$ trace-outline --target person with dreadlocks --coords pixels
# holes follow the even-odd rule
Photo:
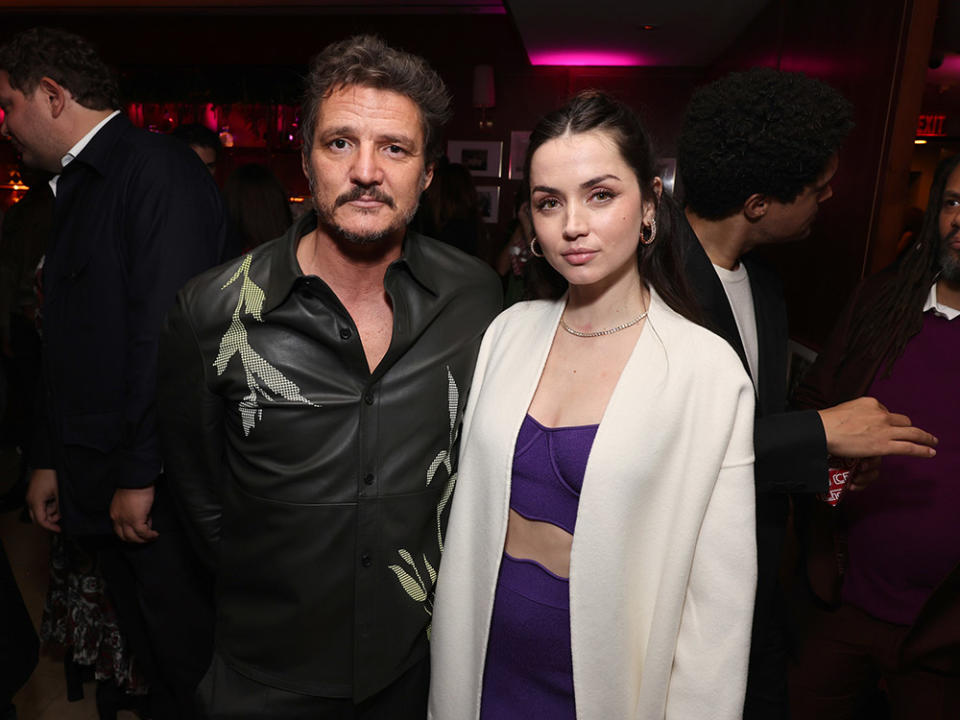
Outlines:
[[[854,718],[865,693],[883,682],[893,718],[954,719],[960,717],[960,501],[960,425],[955,418],[958,406],[957,359],[960,354],[960,237],[960,154],[941,162],[935,175],[922,227],[914,243],[904,250],[892,267],[861,283],[824,349],[798,391],[798,401],[808,407],[823,407],[866,394],[904,413],[940,438],[935,459],[887,456],[880,465],[878,478],[860,492],[854,483],[835,508],[822,501],[811,509],[807,570],[812,590],[831,610],[812,602],[790,683],[793,718]]]

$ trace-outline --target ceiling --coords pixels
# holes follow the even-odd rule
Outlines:
[[[588,0],[584,2],[549,0],[512,0],[508,5],[532,64],[590,65],[707,66],[736,40],[750,22],[768,4],[769,0],[677,0],[671,2],[644,0]]]
[[[0,0],[0,13],[30,12],[109,13],[225,13],[355,15],[431,15],[510,14],[532,65],[666,66],[697,67],[708,65],[742,33],[748,24],[771,0],[675,0],[671,2],[644,0],[589,0],[585,3],[569,0],[344,0],[137,0],[7,0]],[[481,34],[476,42],[484,42]]]

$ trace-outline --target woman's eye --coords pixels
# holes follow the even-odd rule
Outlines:
[[[547,198],[540,200],[537,204],[537,210],[550,210],[555,208],[559,206],[558,201],[554,198]]]
[[[614,197],[613,193],[607,190],[598,190],[593,194],[592,199],[602,202],[610,200]]]

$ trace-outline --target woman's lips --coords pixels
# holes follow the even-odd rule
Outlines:
[[[567,262],[571,264],[578,265],[586,263],[595,255],[597,251],[585,248],[576,248],[562,253],[562,255]]]

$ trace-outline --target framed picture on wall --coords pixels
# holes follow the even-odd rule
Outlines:
[[[476,189],[478,195],[481,217],[485,223],[497,223],[500,194],[500,188],[497,186],[478,186]]]
[[[495,141],[449,141],[447,156],[452,163],[459,163],[468,168],[473,176],[500,178],[503,142]]]
[[[508,178],[512,180],[524,180],[524,163],[526,154],[530,139],[531,131],[511,131],[510,142],[510,149]]]

